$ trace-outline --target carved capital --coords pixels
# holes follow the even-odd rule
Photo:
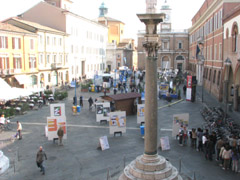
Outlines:
[[[159,46],[157,42],[147,42],[143,44],[144,49],[145,48],[147,55],[148,59],[150,59],[154,58],[156,61],[157,59]]]

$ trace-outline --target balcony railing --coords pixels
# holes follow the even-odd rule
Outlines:
[[[14,69],[0,69],[0,75],[3,76],[10,75],[14,74]]]
[[[63,64],[61,63],[52,63],[51,66],[52,69],[57,69],[62,68]]]

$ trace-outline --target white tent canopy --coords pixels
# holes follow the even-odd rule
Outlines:
[[[0,88],[11,88],[11,87],[6,81],[1,78],[0,79]]]

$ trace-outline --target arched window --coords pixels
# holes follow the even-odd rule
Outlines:
[[[210,69],[209,76],[209,81],[211,81],[211,75],[212,69]]]
[[[237,43],[238,31],[238,27],[236,23],[233,25],[232,32],[232,51],[235,52],[237,51]]]
[[[181,56],[177,56],[176,59],[177,60],[184,60],[183,56],[179,55]]]
[[[216,75],[216,70],[214,70],[213,83],[215,83]]]
[[[221,72],[220,70],[218,73],[217,85],[219,86],[220,84]]]

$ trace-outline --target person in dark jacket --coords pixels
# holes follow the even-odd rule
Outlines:
[[[58,144],[59,146],[63,146],[62,140],[64,135],[64,131],[62,127],[63,126],[60,126],[57,132],[58,138]]]
[[[44,160],[44,157],[46,161],[47,159],[46,153],[43,151],[42,145],[41,147],[40,145],[39,150],[37,154],[36,159],[37,166],[41,169],[40,172],[42,172],[42,175],[46,174],[45,173],[45,168],[43,164]]]
[[[83,107],[83,96],[80,96],[80,105],[82,109]]]

